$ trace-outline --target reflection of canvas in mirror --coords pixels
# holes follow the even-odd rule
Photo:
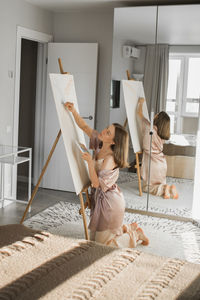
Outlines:
[[[67,101],[73,102],[76,110],[79,112],[74,83],[73,75],[50,74],[50,79],[59,121],[62,133],[65,148],[71,172],[76,194],[80,194],[84,187],[86,187],[90,181],[86,164],[82,158],[81,153],[76,143],[78,142],[85,145],[85,139],[83,133],[77,125],[76,125],[70,112],[67,111],[64,106],[63,103]]]
[[[133,147],[135,153],[143,151],[142,150],[142,140],[141,123],[139,119],[137,117],[137,108],[138,100],[140,97],[145,99],[144,90],[142,82],[137,81],[123,80],[122,81],[123,91],[124,95],[124,99],[126,111],[127,116],[128,120],[130,134]],[[146,119],[149,120],[149,117],[146,102],[146,100],[143,105],[143,114]]]

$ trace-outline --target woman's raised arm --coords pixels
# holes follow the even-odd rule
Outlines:
[[[88,125],[78,113],[75,108],[73,103],[71,102],[67,102],[64,104],[67,109],[73,114],[74,119],[76,123],[79,127],[81,129],[90,137],[92,136],[93,129],[90,127]]]

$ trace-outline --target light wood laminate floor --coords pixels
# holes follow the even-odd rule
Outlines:
[[[55,190],[39,188],[39,189],[32,203],[31,212],[27,214],[27,215],[26,219],[42,211],[51,206],[52,206],[60,201],[65,201],[75,203],[79,203],[79,198],[75,193],[59,191]],[[20,203],[12,202],[12,203],[8,205],[3,208],[1,208],[1,202],[0,205],[0,225],[12,224],[16,224],[21,222],[20,221],[23,215],[26,205]],[[24,197],[26,197],[26,188],[24,184],[20,184],[20,187],[18,187],[18,199],[23,200]]]

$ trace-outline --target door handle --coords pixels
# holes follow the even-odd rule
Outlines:
[[[89,115],[91,116],[85,117],[83,117],[81,118],[86,119],[93,120],[93,116]]]

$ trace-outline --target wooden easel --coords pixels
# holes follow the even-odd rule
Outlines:
[[[27,205],[20,223],[21,224],[23,223],[30,206],[36,194],[44,174],[46,170],[51,158],[53,154],[57,144],[61,135],[61,129],[60,129],[55,140],[53,145],[51,149],[45,164],[40,175],[37,183],[33,191],[30,199]],[[81,215],[82,213],[84,228],[85,232],[85,236],[87,240],[89,240],[89,236],[88,231],[86,217],[85,212],[85,208],[88,207],[90,208],[90,201],[88,192],[88,188],[91,186],[89,185],[85,187],[84,187],[80,193],[79,195],[81,208],[79,212]],[[58,61],[60,69],[60,73],[63,74],[69,74],[69,72],[64,72],[60,58],[58,58]],[[86,201],[84,205],[83,193],[86,193]]]
[[[136,165],[134,166],[137,170],[138,182],[139,191],[139,195],[142,196],[142,191],[141,178],[140,171],[139,158],[139,154],[142,154],[142,152],[137,152],[136,154],[135,152],[136,158]],[[127,69],[126,71],[128,81],[129,80],[134,80],[134,79],[130,77],[130,73]],[[127,116],[126,119],[124,123],[124,127],[126,128],[128,121]]]

